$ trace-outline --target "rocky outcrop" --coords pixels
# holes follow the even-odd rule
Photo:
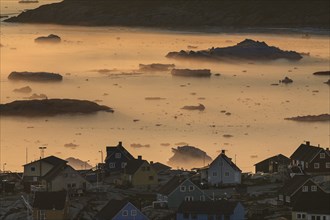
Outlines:
[[[18,80],[33,81],[37,81],[41,82],[46,81],[62,81],[63,78],[62,75],[56,73],[42,72],[18,72],[14,71],[13,73],[12,71],[8,77],[9,80]]]
[[[175,65],[173,64],[166,64],[154,63],[152,64],[139,64],[139,70],[142,71],[150,72],[153,71],[169,71],[175,67]]]
[[[284,119],[286,120],[290,120],[302,122],[321,122],[330,121],[330,114],[322,114],[318,115],[314,115],[300,116],[299,116],[287,118]]]
[[[172,69],[171,74],[174,76],[194,77],[209,77],[211,76],[211,72],[210,69]]]
[[[302,59],[302,56],[298,53],[294,51],[285,51],[273,46],[268,46],[265,42],[261,42],[250,39],[245,39],[245,40],[233,46],[212,48],[207,50],[191,51],[193,50],[187,51],[182,50],[178,52],[169,52],[165,57],[172,58],[181,58],[215,60],[236,59],[257,60],[268,60],[285,59],[295,61]]]
[[[110,26],[117,26],[171,28],[175,28],[180,30],[189,29],[193,29],[212,30],[212,27],[218,27],[239,28],[240,32],[245,27],[287,27],[291,28],[298,27],[323,27],[328,29],[329,25],[329,10],[330,5],[329,1],[319,0],[312,2],[310,0],[292,1],[267,1],[253,0],[249,1],[243,0],[228,1],[222,0],[193,0],[195,1],[183,0],[174,2],[166,0],[126,0],[125,2],[114,0],[64,0],[64,1],[47,5],[43,5],[36,9],[24,11],[20,15],[7,19],[7,21],[14,22],[41,23],[51,23],[71,25]],[[274,29],[271,31],[283,31],[283,29]]]
[[[43,116],[51,116],[63,114],[87,114],[94,113],[99,111],[114,112],[110,107],[98,105],[99,104],[89,101],[85,100],[67,99],[44,99],[42,100],[20,100],[9,103],[4,104],[0,104],[0,115],[3,116],[36,116],[34,117]]]
[[[52,34],[51,34],[47,36],[42,36],[35,39],[35,42],[38,43],[59,43],[61,42],[61,38],[59,36]]]
[[[330,78],[328,81],[324,82],[326,84],[330,86]]]
[[[293,83],[293,80],[288,77],[286,77],[278,82],[281,82],[279,83],[288,84]]]
[[[330,71],[320,71],[313,73],[313,75],[320,76],[330,76]]]
[[[205,106],[202,104],[200,104],[196,106],[186,106],[182,107],[182,109],[187,110],[195,110],[204,111],[205,110]]]

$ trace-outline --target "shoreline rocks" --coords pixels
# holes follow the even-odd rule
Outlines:
[[[36,117],[47,116],[52,116],[64,114],[88,114],[95,113],[99,111],[114,112],[114,111],[111,107],[98,105],[97,103],[85,100],[67,99],[44,99],[40,100],[19,100],[4,104],[0,104],[0,116],[25,116],[29,117],[32,116]]]
[[[168,58],[180,59],[183,58],[187,59],[218,60],[233,59],[256,60],[260,60],[265,61],[269,60],[286,59],[292,61],[297,61],[303,58],[302,55],[294,51],[285,51],[273,46],[269,46],[264,42],[257,41],[250,39],[245,39],[245,40],[233,46],[225,47],[219,47],[215,48],[213,47],[207,50],[192,51],[194,50],[186,51],[182,50],[178,52],[170,52],[165,56]]]
[[[288,77],[283,78],[285,79],[279,81],[280,83],[287,84],[293,83],[293,80]]]
[[[42,72],[26,72],[28,71],[22,72],[18,72],[14,71],[13,73],[12,71],[8,77],[9,80],[14,80],[37,81],[41,82],[48,81],[62,81],[63,77],[62,75],[56,73]]]

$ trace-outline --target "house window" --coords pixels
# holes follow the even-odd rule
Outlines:
[[[154,180],[154,176],[149,176],[149,180]]]
[[[308,186],[303,186],[302,191],[303,192],[308,192]]]
[[[330,162],[326,162],[326,168],[328,168],[329,170],[330,166]]]
[[[121,153],[115,153],[115,158],[120,159],[121,157]]]
[[[320,158],[323,159],[325,158],[325,153],[320,153]]]
[[[31,172],[35,172],[36,168],[34,167],[29,168],[31,169]]]
[[[314,167],[315,169],[319,169],[320,165],[319,163],[314,163]]]
[[[308,163],[307,161],[305,166],[306,166],[307,169],[308,167]]]
[[[121,168],[125,168],[127,164],[126,162],[122,162],[121,164]]]
[[[73,189],[74,188],[76,187],[76,183],[72,183],[71,185]]]
[[[312,192],[316,192],[317,191],[317,187],[318,186],[315,185],[311,186],[311,190]]]
[[[227,176],[229,176],[229,172],[225,172],[225,176],[229,177]]]
[[[299,213],[297,213],[297,219],[301,219],[301,214]]]
[[[46,214],[45,210],[40,210],[39,213],[39,220],[46,220]]]
[[[213,176],[217,176],[217,172],[213,172]]]
[[[283,201],[283,195],[279,195],[279,200],[282,201]]]
[[[185,199],[185,201],[193,201],[193,196],[186,196]]]
[[[186,186],[180,186],[180,190],[181,192],[185,192],[186,190]]]
[[[200,201],[205,201],[205,196],[203,195],[200,196]]]
[[[189,186],[189,191],[192,191],[196,188],[192,185]]]
[[[122,216],[128,216],[128,210],[123,210],[122,212]]]
[[[286,202],[290,203],[290,196],[286,196]]]
[[[109,166],[111,168],[115,168],[115,163],[110,163]]]
[[[135,210],[131,210],[131,216],[136,216],[137,215],[137,211]]]

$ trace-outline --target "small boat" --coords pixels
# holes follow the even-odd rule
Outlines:
[[[20,0],[19,3],[37,3],[40,1],[36,0]]]

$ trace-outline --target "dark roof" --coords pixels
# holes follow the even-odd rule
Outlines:
[[[273,161],[279,163],[285,164],[288,163],[286,164],[290,163],[290,159],[287,157],[281,154],[279,154],[265,159],[264,160],[257,163],[255,165],[261,164],[267,161]]]
[[[309,213],[318,214],[330,214],[330,194],[328,193],[323,193],[319,192],[321,193],[303,193],[298,197],[296,201],[293,205],[293,211],[305,212]]]
[[[44,158],[40,160],[34,161],[30,163],[23,165],[25,166],[35,162],[40,161],[45,162],[54,166],[56,166],[68,163],[68,162],[57,157],[53,156],[49,156],[49,157]]]
[[[295,176],[285,183],[285,184],[279,191],[280,194],[289,195],[291,195],[304,184],[307,180],[311,179],[311,177],[307,175],[295,175]]]
[[[192,213],[199,214],[207,214],[224,215],[228,215],[233,214],[234,210],[238,204],[238,202],[223,200],[218,200],[216,201],[191,201],[187,202],[187,201],[182,202],[178,209],[179,214],[180,213],[187,213],[194,214]]]
[[[66,191],[58,191],[56,192],[35,192],[35,196],[32,207],[35,208],[45,210],[54,210],[52,209],[59,210],[63,210],[65,206],[67,194]]]
[[[236,164],[232,162],[233,161],[224,154],[225,153],[220,153],[216,159],[214,159],[210,165],[211,166],[213,166],[211,165],[220,158],[222,158],[235,170],[241,172],[240,168],[238,168]]]
[[[110,220],[129,202],[125,200],[118,200],[112,199],[102,208],[96,216],[96,219],[101,220]]]
[[[134,157],[123,147],[121,142],[118,142],[120,143],[116,146],[108,146],[106,147],[107,155],[106,159],[115,153],[119,151],[120,152],[129,159],[134,159]]]
[[[167,183],[160,188],[158,192],[159,193],[163,195],[168,195],[172,192],[186,180],[187,180],[186,178],[179,176],[174,176],[174,177],[170,179]]]
[[[47,174],[43,176],[43,179],[47,180],[45,181],[50,181],[54,178],[62,171],[66,168],[70,166],[69,165],[63,164],[64,165],[59,165],[50,170]]]
[[[311,145],[307,143],[308,144],[301,144],[291,156],[290,158],[296,160],[310,162],[323,148],[318,147],[314,146]]]
[[[164,164],[157,162],[150,165],[155,169],[155,170],[157,173],[163,171],[169,170],[172,168]]]
[[[149,163],[145,160],[139,159],[128,160],[126,167],[125,165],[125,173],[128,174],[134,174],[141,166],[144,162],[145,162]]]

